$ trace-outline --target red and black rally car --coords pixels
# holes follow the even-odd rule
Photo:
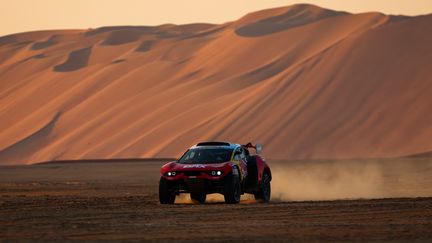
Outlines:
[[[191,199],[200,203],[204,203],[206,199],[206,194],[219,193],[223,194],[226,203],[239,203],[241,194],[248,193],[253,194],[256,200],[263,202],[267,202],[270,200],[271,192],[270,184],[272,177],[270,169],[263,157],[259,156],[262,146],[258,144],[254,146],[250,143],[246,145],[235,144],[224,142],[203,142],[195,145],[188,149],[180,159],[166,164],[161,169],[161,176],[159,186],[159,198],[161,204],[170,204],[174,203],[176,195],[183,193],[190,193]],[[249,148],[254,148],[257,153],[254,155],[250,154]]]

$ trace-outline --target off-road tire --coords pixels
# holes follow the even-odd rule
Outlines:
[[[224,188],[224,195],[225,203],[232,204],[236,204],[240,202],[241,190],[240,180],[239,177],[237,168],[234,168],[232,173],[228,175],[225,179]]]
[[[160,178],[159,187],[159,199],[161,204],[172,204],[175,202],[176,194],[174,190],[172,188],[167,180],[162,177]]]
[[[262,178],[260,186],[258,192],[254,193],[255,198],[257,201],[266,203],[270,201],[271,193],[270,177],[269,176],[267,173],[265,173]]]

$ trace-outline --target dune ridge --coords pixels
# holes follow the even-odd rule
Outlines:
[[[219,25],[203,24],[147,26],[122,26],[83,30],[59,30],[30,32],[0,37],[0,164],[19,164],[57,160],[169,157],[177,157],[189,146],[201,140],[226,140],[243,143],[251,141],[264,143],[266,157],[274,159],[297,159],[399,157],[432,151],[432,116],[428,110],[432,105],[432,15],[411,17],[389,16],[376,12],[357,14],[334,11],[307,4],[302,4],[251,13],[235,21]],[[43,129],[43,136],[34,136],[34,132],[48,124],[50,129]],[[49,123],[55,117],[55,123]]]

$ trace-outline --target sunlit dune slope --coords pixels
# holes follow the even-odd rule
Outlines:
[[[177,157],[189,146],[201,140],[226,140],[243,143],[251,141],[264,143],[266,157],[277,159],[379,157],[402,156],[432,151],[432,15],[412,17],[388,16],[378,13],[351,14],[324,9],[311,5],[295,5],[248,14],[239,20],[219,25],[206,24],[108,27],[89,30],[58,30],[23,33],[0,38],[0,164],[16,164],[61,159],[121,158],[144,157]]]

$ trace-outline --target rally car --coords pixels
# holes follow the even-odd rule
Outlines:
[[[263,202],[269,202],[271,194],[271,189],[270,184],[272,177],[270,169],[263,157],[259,155],[262,148],[260,144],[253,145],[249,143],[245,145],[236,144],[225,142],[202,142],[193,146],[186,151],[180,159],[166,164],[160,170],[161,176],[159,186],[159,198],[161,204],[173,204],[177,195],[181,193],[189,193],[192,200],[198,203],[204,203],[206,199],[206,194],[217,193],[223,194],[226,203],[234,204],[240,202],[240,196],[245,193],[253,194],[256,200]],[[255,148],[256,154],[251,155],[249,149]]]

